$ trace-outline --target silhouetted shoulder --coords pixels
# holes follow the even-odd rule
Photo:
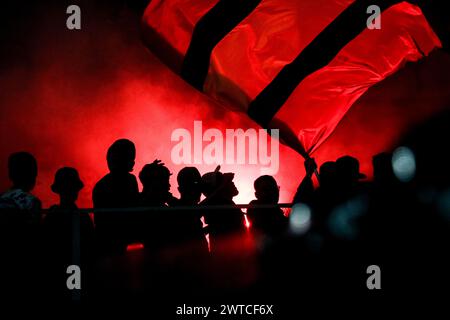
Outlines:
[[[136,177],[129,173],[118,175],[109,173],[99,180],[93,189],[93,199],[94,207],[118,207],[135,206],[138,196],[138,185]]]
[[[0,195],[0,208],[4,208],[26,210],[32,210],[41,208],[41,203],[39,199],[30,193],[24,191],[20,189],[12,189]]]

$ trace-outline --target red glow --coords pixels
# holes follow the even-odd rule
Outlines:
[[[107,173],[106,150],[115,139],[124,137],[134,141],[138,150],[134,172],[136,176],[144,164],[161,158],[173,173],[171,177],[171,192],[178,197],[176,175],[183,165],[174,165],[171,160],[171,134],[174,129],[183,128],[191,130],[194,120],[202,120],[204,128],[217,128],[223,132],[228,128],[260,128],[244,116],[225,110],[193,89],[148,52],[143,45],[138,32],[132,34],[126,25],[105,23],[106,19],[93,19],[90,23],[90,32],[71,32],[59,27],[60,12],[47,13],[44,5],[35,15],[48,16],[47,23],[38,25],[20,39],[28,49],[20,53],[21,59],[11,59],[0,71],[0,106],[0,135],[2,139],[0,158],[0,193],[10,186],[7,174],[7,158],[10,153],[21,150],[32,152],[38,160],[39,171],[35,193],[47,208],[59,201],[50,189],[56,170],[64,165],[77,168],[85,186],[79,196],[78,207],[92,207],[91,195],[94,184]],[[402,134],[415,124],[449,105],[448,89],[450,84],[450,56],[440,52],[435,52],[418,64],[409,64],[394,75],[372,88],[358,100],[331,136],[313,155],[319,164],[346,154],[355,155],[361,162],[361,170],[371,176],[371,155],[390,148]],[[280,202],[290,202],[304,173],[303,160],[295,151],[281,145],[280,154],[280,170],[275,177],[280,187]],[[235,183],[240,193],[233,201],[237,203],[249,203],[254,197],[253,182],[260,174],[260,165],[230,165],[224,164],[221,172],[235,172]],[[217,165],[194,165],[203,173],[214,170]]]
[[[245,224],[245,225],[248,230],[251,226],[251,224],[246,214],[244,214]]]
[[[306,150],[314,150],[326,140],[353,104],[371,87],[397,71],[408,61],[416,61],[430,53],[434,49],[442,45],[418,7],[407,2],[402,2],[383,12],[383,28],[374,32],[366,28],[337,54],[329,65],[311,74],[303,80],[275,116],[276,123],[283,122],[295,133]],[[306,1],[276,0],[274,1],[262,1],[251,14],[217,44],[211,54],[209,70],[203,89],[204,93],[232,110],[239,110],[246,113],[250,102],[269,84],[285,65],[291,62],[328,25],[346,8],[355,0],[324,0]],[[144,31],[154,30],[182,56],[186,53],[190,39],[187,35],[193,31],[197,18],[209,10],[212,1],[200,2],[194,6],[195,1],[175,0],[151,2],[143,18]],[[162,54],[157,50],[163,45],[154,39],[147,39],[147,45],[165,61],[168,54]],[[168,65],[177,69],[173,62],[168,61]],[[184,19],[178,18],[182,11]]]
[[[140,250],[144,248],[144,245],[141,243],[133,243],[128,245],[126,251],[127,249],[127,252]]]

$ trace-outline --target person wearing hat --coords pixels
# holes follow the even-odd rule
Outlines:
[[[366,178],[366,175],[360,172],[360,165],[358,160],[354,157],[348,155],[340,157],[336,161],[336,171],[337,183],[338,201],[342,202],[358,194],[362,191],[363,184],[361,180]]]
[[[65,285],[65,278],[67,278],[66,269],[69,265],[79,265],[83,271],[82,284],[83,292],[86,292],[86,282],[88,271],[88,266],[92,259],[94,250],[94,226],[88,214],[79,212],[76,203],[80,191],[84,186],[76,169],[69,167],[64,167],[57,170],[51,190],[59,196],[59,204],[51,206],[48,213],[44,218],[43,225],[45,244],[45,250],[47,254],[49,285],[55,289],[52,293],[56,295],[62,294],[70,298],[70,293]]]
[[[348,155],[340,157],[336,161],[336,166],[338,174],[339,175],[343,178],[349,180],[355,181],[366,178],[366,175],[360,172],[360,165],[358,160],[354,157]]]
[[[138,201],[140,207],[168,207],[168,202],[172,201],[173,197],[170,191],[170,177],[172,174],[161,160],[156,160],[151,163],[144,165],[139,174],[139,179],[142,184],[143,188]],[[146,248],[153,248],[157,250],[167,246],[169,240],[168,229],[170,225],[169,216],[166,211],[156,210],[149,212],[144,212],[135,214],[135,229],[138,236],[138,240],[143,242]]]
[[[73,236],[89,239],[93,238],[94,228],[91,218],[87,214],[79,212],[76,203],[79,193],[84,186],[76,169],[69,167],[63,167],[56,172],[54,181],[51,187],[52,191],[59,196],[59,204],[51,206],[48,213],[44,219],[44,224],[48,232],[55,232],[64,237],[69,234],[71,240]],[[80,230],[75,230],[74,228],[78,229],[78,225]],[[80,235],[76,234],[73,232],[80,233]]]
[[[201,203],[201,205],[212,206],[223,205],[232,207],[228,209],[205,210],[205,220],[208,225],[211,252],[214,253],[216,247],[220,238],[233,234],[237,235],[242,234],[245,230],[245,222],[243,213],[234,203],[233,198],[239,193],[233,181],[234,177],[234,173],[224,173],[220,172],[220,166],[218,166],[215,171],[206,173],[202,177],[202,191],[206,198]]]
[[[59,207],[63,209],[76,209],[76,202],[80,191],[84,186],[83,182],[80,180],[79,175],[76,169],[68,167],[65,167],[60,169],[56,172],[54,181],[51,186],[51,190],[55,193],[59,195],[60,199]]]

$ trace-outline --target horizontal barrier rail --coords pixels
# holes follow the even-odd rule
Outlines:
[[[253,205],[247,204],[225,205],[206,205],[184,206],[158,207],[142,207],[120,208],[81,208],[74,210],[69,211],[76,211],[82,213],[113,213],[136,212],[163,211],[177,211],[184,210],[182,211],[215,210],[229,210],[238,208],[239,209],[246,209],[250,208],[255,209],[263,209],[286,208],[290,208],[294,205],[291,203],[282,203],[275,205]],[[50,211],[53,209],[42,209],[42,211]]]

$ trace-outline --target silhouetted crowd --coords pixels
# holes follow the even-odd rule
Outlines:
[[[44,287],[46,296],[69,301],[110,298],[133,298],[157,292],[159,296],[219,296],[229,294],[246,296],[269,295],[280,297],[294,290],[315,294],[325,290],[337,292],[348,289],[366,292],[367,267],[374,264],[383,270],[383,288],[395,292],[410,289],[446,287],[449,264],[446,258],[449,241],[450,199],[449,165],[442,152],[430,158],[430,149],[440,144],[431,138],[447,124],[448,116],[433,120],[409,134],[393,152],[373,156],[373,180],[369,182],[359,168],[359,161],[349,155],[318,165],[313,158],[305,159],[306,175],[300,183],[289,213],[279,207],[279,186],[273,176],[263,175],[254,181],[255,198],[245,212],[232,200],[239,193],[233,181],[234,173],[222,173],[219,168],[203,175],[194,167],[184,167],[177,175],[179,199],[170,194],[170,170],[159,159],[145,165],[138,175],[143,188],[139,193],[137,178],[132,174],[136,153],[134,143],[125,139],[116,140],[107,151],[108,173],[95,184],[92,195],[94,214],[78,209],[76,203],[79,192],[84,186],[76,169],[64,166],[56,172],[51,190],[59,196],[59,203],[43,211],[40,200],[32,194],[38,173],[37,160],[28,152],[18,152],[10,155],[7,166],[12,187],[0,195],[1,220],[0,231],[5,279],[10,294],[37,300]],[[68,290],[66,283],[69,265],[78,265],[82,271],[82,290]]]

